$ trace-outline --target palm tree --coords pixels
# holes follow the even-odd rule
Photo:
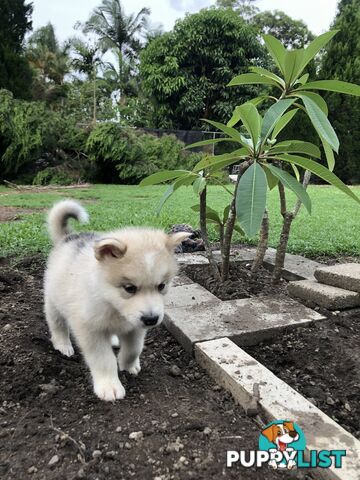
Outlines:
[[[105,51],[110,50],[116,55],[120,90],[123,95],[126,91],[126,86],[130,78],[132,73],[136,68],[136,63],[138,54],[141,48],[141,36],[147,28],[149,14],[151,9],[143,8],[136,14],[126,14],[120,0],[102,0],[101,5],[95,8],[89,19],[83,25],[77,24],[82,27],[84,33],[95,33],[98,38],[99,44]]]
[[[96,108],[97,104],[96,87],[98,68],[105,65],[102,59],[102,51],[99,46],[99,44],[93,44],[87,43],[78,38],[72,38],[70,42],[74,58],[72,60],[72,65],[75,70],[86,75],[88,79],[93,82],[93,123],[95,126],[96,120]]]

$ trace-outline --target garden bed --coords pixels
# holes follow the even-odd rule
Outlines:
[[[251,271],[251,264],[245,264],[242,262],[232,262],[230,266],[230,272],[229,279],[221,285],[217,282],[213,276],[209,265],[187,265],[183,267],[183,271],[195,282],[201,285],[222,300],[230,300],[246,298],[257,296],[277,295],[280,293],[285,293],[287,284],[286,280],[282,280],[279,285],[275,286],[271,285],[271,273],[264,267],[260,268],[258,272],[253,275]]]
[[[355,436],[360,439],[360,339],[359,316],[353,316],[348,318],[334,317],[333,313],[321,309],[321,313],[327,316],[328,320],[318,321],[305,327],[299,327],[276,338],[252,347],[243,347],[246,351],[282,379]],[[184,267],[186,274],[223,300],[271,295],[281,293],[285,295],[287,282],[283,280],[278,287],[271,286],[271,273],[264,268],[251,277],[251,264],[234,263],[231,267],[230,280],[224,284],[224,288],[215,282],[207,265],[191,265]]]
[[[153,331],[148,338],[142,359],[143,370],[137,378],[120,374],[128,394],[124,400],[111,404],[97,400],[92,391],[89,373],[79,353],[69,359],[52,350],[42,310],[42,279],[44,260],[39,256],[18,261],[15,268],[4,258],[0,266],[1,303],[0,308],[0,419],[2,428],[0,446],[0,476],[7,480],[38,479],[101,479],[119,480],[133,478],[172,480],[182,479],[239,478],[253,480],[269,480],[283,478],[282,472],[278,473],[269,468],[256,469],[225,469],[226,449],[256,449],[260,427],[244,414],[243,410],[203,372],[162,327]],[[287,478],[297,478],[297,472],[287,472]],[[143,434],[133,434],[138,440],[129,438],[134,431]]]

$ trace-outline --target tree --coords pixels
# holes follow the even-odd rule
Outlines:
[[[67,41],[61,46],[56,37],[53,25],[49,22],[47,25],[36,30],[31,36],[28,41],[27,50],[26,54],[30,64],[33,69],[35,78],[34,80],[33,95],[36,100],[45,100],[50,103],[60,98],[64,98],[66,94],[65,76],[70,70],[69,45]]]
[[[257,14],[252,18],[251,23],[255,25],[262,34],[271,34],[283,43],[286,48],[302,48],[315,38],[306,25],[303,21],[293,19],[280,10],[276,10],[274,11],[265,11]]]
[[[320,78],[340,78],[353,83],[359,82],[360,78],[360,0],[343,0],[339,2],[337,14],[332,28],[339,29],[338,33],[327,49],[322,62],[320,74]],[[341,142],[341,146],[336,164],[335,171],[344,181],[360,182],[360,100],[331,93],[326,95],[326,99],[329,106],[329,116],[336,130]]]
[[[255,15],[259,10],[254,4],[258,1],[256,0],[216,0],[216,6],[222,8],[229,8],[235,11],[239,14],[245,19],[249,19]]]
[[[23,54],[24,38],[26,33],[32,29],[31,16],[33,8],[31,4],[25,4],[25,0],[2,0],[0,3],[0,88],[4,88],[10,90],[17,98],[26,98],[30,97],[30,90],[32,79],[31,71],[27,62]]]
[[[239,16],[227,9],[208,9],[192,15],[188,15],[182,20],[177,21],[173,31],[164,34],[150,42],[141,54],[140,75],[145,94],[153,104],[155,113],[154,126],[162,128],[193,129],[202,127],[201,118],[218,118],[225,122],[230,116],[234,105],[249,99],[254,91],[254,87],[240,87],[232,91],[226,88],[226,84],[237,74],[248,69],[254,63],[261,64],[264,58],[264,52],[251,27]]]
[[[147,21],[150,11],[148,8],[143,8],[136,14],[126,14],[120,0],[102,0],[101,5],[94,10],[90,17],[83,25],[79,24],[82,28],[84,33],[94,33],[97,37],[100,45],[105,51],[110,50],[114,53],[117,58],[117,66],[121,95],[125,96],[129,94],[128,88],[131,77],[136,71],[136,65],[138,54],[141,48],[141,36],[146,29]]]

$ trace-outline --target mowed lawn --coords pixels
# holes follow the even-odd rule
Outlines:
[[[36,213],[22,215],[19,221],[0,223],[0,256],[16,255],[21,256],[37,252],[47,252],[50,246],[45,225],[46,210],[55,202],[63,198],[74,198],[83,201],[90,214],[90,225],[75,228],[86,230],[110,230],[128,225],[161,227],[167,230],[175,223],[187,223],[197,228],[198,224],[198,215],[189,208],[198,201],[191,187],[185,187],[178,190],[165,206],[160,216],[156,216],[157,205],[167,186],[146,187],[114,185],[95,185],[81,189],[51,191],[47,193],[15,193],[10,189],[0,186],[0,207],[8,206],[37,209]],[[310,186],[309,191],[313,204],[313,212],[310,217],[303,207],[293,224],[288,251],[309,256],[328,255],[360,255],[360,205],[335,188],[328,186]],[[281,223],[277,193],[276,189],[269,193],[268,204],[271,228],[270,237],[270,245],[275,247],[278,241]],[[229,194],[220,187],[211,185],[208,194],[209,205],[221,213],[229,200]],[[236,233],[233,240],[238,243],[255,243],[257,239],[246,239]],[[216,229],[210,225],[210,237],[214,242],[218,239]],[[288,192],[289,204],[294,203],[294,196]],[[353,187],[353,191],[360,197],[360,187]]]

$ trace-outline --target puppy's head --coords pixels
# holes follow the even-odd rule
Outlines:
[[[177,266],[174,256],[174,250],[182,241],[189,237],[190,233],[180,232],[169,235],[160,230],[144,229],[137,229],[133,228],[115,232],[97,242],[94,246],[94,253],[97,260],[101,278],[100,293],[119,313],[122,318],[135,327],[149,328],[161,323],[164,315],[164,296],[168,289],[169,284],[177,271]]]
[[[294,427],[293,422],[284,422],[280,424],[273,424],[261,432],[269,441],[277,445],[278,450],[282,451],[286,449],[288,444],[298,440],[299,436]]]

